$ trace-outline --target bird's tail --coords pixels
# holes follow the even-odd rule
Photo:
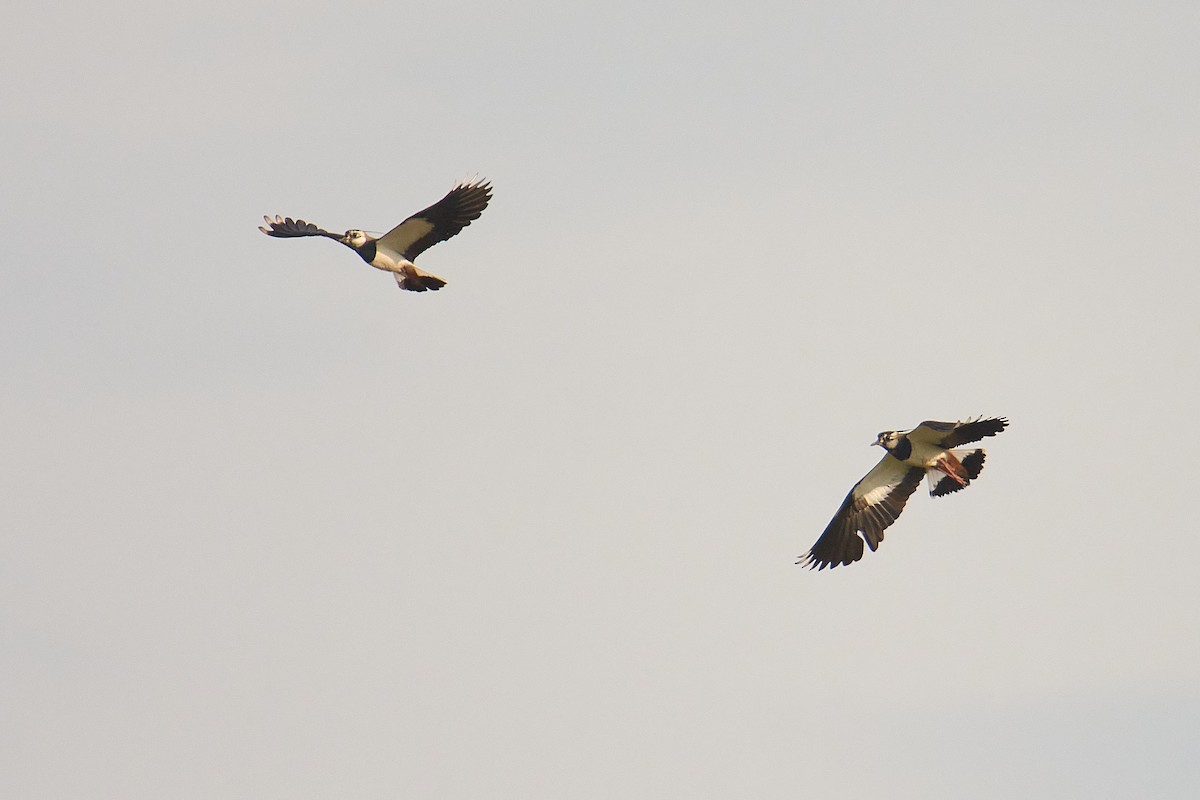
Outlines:
[[[931,468],[925,472],[931,496],[936,497],[951,493],[964,488],[981,473],[986,456],[984,449],[958,449],[948,451],[948,455],[954,460],[948,459],[941,463],[948,469]]]
[[[407,275],[400,272],[394,273],[396,281],[401,289],[419,292],[440,290],[447,283],[445,280],[413,266],[409,270],[412,274]]]

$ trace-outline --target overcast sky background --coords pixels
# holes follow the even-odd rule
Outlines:
[[[626,4],[471,2],[455,4],[12,3],[0,34],[3,238],[0,555],[0,795],[13,798],[930,798],[1195,797],[1200,790],[1200,643],[1194,421],[1200,393],[1200,57],[1200,7],[1181,2]],[[881,451],[866,446],[880,430],[983,414],[1010,416],[978,483],[937,501],[920,489],[879,550],[852,567],[816,573],[794,566]],[[495,182],[495,200],[476,223],[420,260],[450,284],[437,294],[412,295],[332,241],[274,241],[255,230],[266,212],[383,232],[476,172]]]

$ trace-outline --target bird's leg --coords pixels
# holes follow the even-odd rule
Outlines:
[[[966,469],[956,456],[949,452],[945,452],[934,464],[934,468],[942,472],[953,479],[960,487],[964,487],[968,484],[969,477]]]

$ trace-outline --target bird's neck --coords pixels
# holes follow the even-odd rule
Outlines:
[[[905,436],[900,438],[896,444],[889,452],[897,459],[901,461],[907,460],[912,455],[912,445],[908,437]]]
[[[367,264],[372,263],[376,256],[377,250],[375,240],[369,240],[362,245],[353,248]]]

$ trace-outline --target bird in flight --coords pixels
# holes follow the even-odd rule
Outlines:
[[[263,216],[268,226],[258,227],[263,233],[277,238],[328,237],[356,251],[362,259],[375,268],[393,273],[399,287],[405,290],[419,292],[440,290],[446,281],[419,268],[413,262],[416,257],[432,246],[453,237],[481,215],[491,198],[491,185],[488,181],[475,180],[459,183],[440,201],[411,216],[378,239],[354,228],[340,235],[299,219]]]
[[[874,552],[883,539],[885,529],[896,520],[923,477],[927,478],[931,496],[937,497],[963,489],[980,474],[986,457],[983,449],[954,449],[997,434],[1009,426],[1006,418],[978,418],[959,422],[926,421],[910,431],[882,431],[873,443],[887,451],[880,462],[852,488],[839,509],[810,551],[798,560],[798,564],[818,569],[848,565],[863,558],[864,542]]]

